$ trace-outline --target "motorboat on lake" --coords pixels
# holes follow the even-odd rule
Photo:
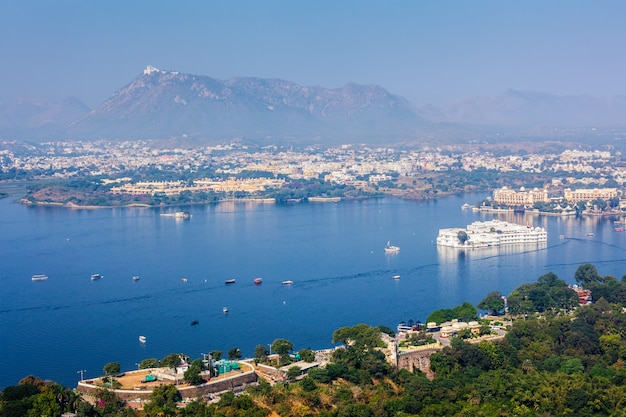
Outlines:
[[[138,276],[133,276],[132,279],[133,281],[137,281],[141,278]]]
[[[400,251],[400,249],[398,246],[394,246],[390,244],[390,241],[388,241],[386,246],[385,247],[385,252],[388,253],[396,253]]]
[[[286,281],[282,281],[282,285],[292,285],[293,283],[293,281],[289,280],[284,280]]]
[[[229,310],[228,309],[227,307],[223,307],[223,309],[222,309],[224,314],[227,314]]]
[[[225,284],[233,284],[237,281],[234,279],[227,279],[226,281],[225,279]]]
[[[48,279],[48,276],[44,274],[36,274],[31,277],[32,281],[43,281]]]
[[[91,278],[92,281],[98,280],[104,277],[102,276],[104,275],[102,275],[98,273],[94,274],[92,274],[90,278]]]
[[[263,279],[261,278],[255,278],[254,280],[254,284],[257,285],[261,284],[263,281]]]
[[[146,339],[147,340],[145,336],[141,335],[140,334],[139,339],[138,337],[140,343],[146,343]]]
[[[395,281],[396,280],[400,279],[400,275],[395,275],[392,277]]]

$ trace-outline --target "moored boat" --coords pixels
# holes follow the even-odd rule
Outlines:
[[[90,278],[92,279],[90,280],[98,280],[104,277],[102,276],[104,275],[102,275],[98,273],[94,274],[92,274]]]
[[[225,284],[233,284],[237,281],[234,279],[227,279],[226,281],[225,279]]]
[[[282,285],[292,285],[293,283],[293,281],[289,280],[284,280],[286,281],[282,281]]]
[[[263,279],[261,278],[255,278],[254,280],[254,284],[257,285],[261,284],[263,281]]]
[[[132,279],[133,281],[137,281],[141,278],[138,276],[133,276]]]
[[[147,340],[145,336],[141,335],[140,334],[139,339],[138,337],[140,343],[146,343],[146,339]]]
[[[223,311],[224,314],[228,313],[228,311],[229,311],[227,307],[223,307],[222,311]]]
[[[48,278],[48,276],[44,274],[36,274],[31,277],[32,281],[40,281],[47,280]]]
[[[191,216],[189,212],[187,211],[179,211],[181,212],[169,213],[162,213],[161,216],[166,217],[173,217],[179,219],[189,219]]]
[[[395,281],[396,280],[400,279],[400,275],[395,275],[392,277]]]
[[[183,282],[187,282],[187,278],[183,278],[185,277],[181,278],[182,283]]]

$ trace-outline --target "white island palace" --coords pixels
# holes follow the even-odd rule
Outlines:
[[[467,226],[467,229],[457,228],[452,228],[440,229],[437,239],[437,245],[448,247],[461,248],[472,248],[491,247],[512,244],[533,244],[547,242],[547,231],[541,227],[533,227],[529,224],[525,225],[521,225],[493,219],[489,221],[477,221]]]

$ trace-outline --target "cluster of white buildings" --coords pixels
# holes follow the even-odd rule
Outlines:
[[[190,183],[183,181],[160,181],[129,183],[111,188],[111,193],[116,194],[145,195],[163,195],[168,196],[177,195],[183,192],[211,192],[227,193],[240,191],[252,193],[273,189],[281,188],[284,184],[286,180],[280,179],[250,178],[251,179],[230,179],[219,181],[208,179],[203,179],[195,180]]]
[[[572,205],[581,202],[592,202],[595,200],[601,200],[608,201],[615,198],[619,198],[621,194],[617,188],[588,188],[576,189],[564,188],[561,195],[549,195],[548,188],[527,190],[523,187],[516,191],[505,186],[499,189],[493,190],[493,201],[498,204],[516,207],[532,207],[536,202],[545,203],[549,203],[553,201],[563,201],[568,204]]]
[[[421,149],[398,149],[360,145],[345,145],[327,148],[313,146],[297,150],[267,146],[254,150],[245,145],[234,144],[199,147],[157,148],[149,141],[119,142],[50,142],[34,145],[0,142],[0,173],[13,169],[38,172],[41,178],[49,177],[68,178],[85,175],[104,176],[115,176],[125,172],[150,169],[160,171],[197,172],[203,170],[210,170],[221,176],[235,176],[245,171],[265,171],[284,178],[318,178],[326,181],[363,187],[391,180],[397,177],[414,177],[426,172],[471,171],[479,169],[506,171],[578,173],[576,181],[581,183],[580,173],[589,174],[589,182],[610,178],[622,183],[626,181],[626,169],[612,167],[612,162],[621,155],[600,151],[587,152],[568,150],[559,154],[495,155],[489,152],[462,151],[457,147],[425,147]],[[507,204],[530,204],[535,201],[546,201],[546,192],[542,190],[514,190],[501,189],[496,197]],[[150,73],[160,70],[149,66],[146,70]],[[577,190],[570,194],[575,201],[578,197]]]
[[[541,227],[533,227],[529,224],[525,225],[510,223],[496,219],[488,221],[478,221],[468,225],[466,229],[458,228],[450,228],[440,229],[436,242],[440,246],[459,248],[473,248],[494,247],[512,244],[541,244],[547,242],[547,231]]]

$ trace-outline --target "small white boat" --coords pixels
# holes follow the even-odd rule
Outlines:
[[[261,278],[254,278],[254,281],[253,281],[255,285],[258,285],[262,283],[263,281],[263,279]]]
[[[395,281],[396,280],[400,279],[400,275],[395,275],[392,277]]]
[[[44,274],[36,274],[31,277],[32,281],[40,281],[47,280],[48,278],[48,276]]]
[[[133,281],[137,281],[141,278],[138,276],[133,276],[132,279]]]
[[[140,334],[139,339],[138,337],[140,343],[146,343],[146,339],[147,340],[145,336],[141,335]]]
[[[400,249],[398,246],[394,246],[390,244],[390,241],[388,241],[386,246],[385,248],[385,252],[388,253],[396,253],[400,251]]]
[[[104,277],[102,276],[104,275],[98,274],[92,274],[91,276],[91,280],[98,280]]]
[[[293,283],[293,281],[289,280],[284,280],[286,281],[282,281],[282,285],[292,285]]]
[[[236,281],[236,279],[227,279],[226,281],[225,279],[225,284],[234,284]]]
[[[222,309],[224,314],[228,313],[228,308],[227,307],[223,307],[223,309]]]

